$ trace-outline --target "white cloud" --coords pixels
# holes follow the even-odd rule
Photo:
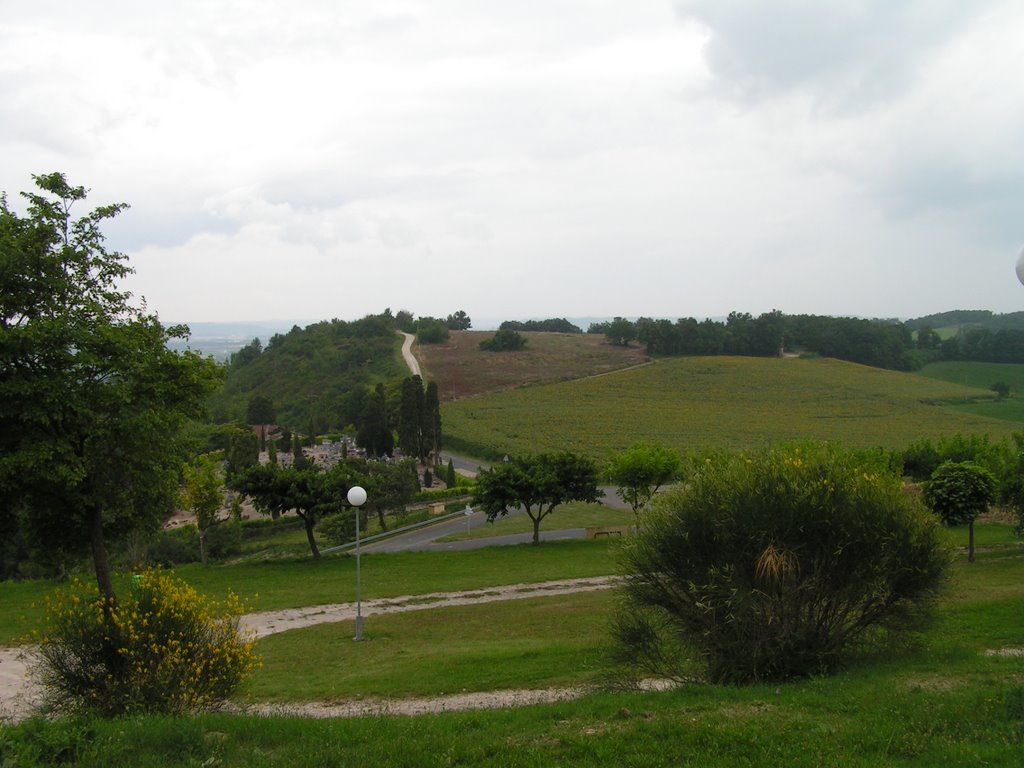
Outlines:
[[[460,308],[484,317],[621,314],[722,315],[731,310],[910,315],[972,305],[1006,312],[1018,308],[1020,286],[1011,281],[1021,203],[1021,36],[1024,17],[1011,2],[714,2],[703,0],[637,4],[551,0],[499,5],[447,0],[328,3],[232,2],[110,3],[102,16],[82,3],[58,0],[5,9],[0,53],[0,190],[25,190],[30,174],[59,169],[93,189],[93,203],[127,200],[133,207],[108,229],[111,245],[129,252],[138,272],[131,284],[163,317],[187,320],[354,316],[392,306],[440,316]]]

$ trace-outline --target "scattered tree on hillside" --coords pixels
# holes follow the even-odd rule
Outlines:
[[[442,448],[442,429],[438,385],[432,381],[427,383],[426,391],[424,397],[424,412],[422,445],[427,455],[435,464],[440,461],[440,452]]]
[[[595,503],[603,495],[597,486],[597,468],[590,459],[567,452],[514,457],[480,473],[473,504],[486,512],[489,522],[522,506],[533,523],[533,544],[539,544],[540,523],[560,504],[577,501]]]
[[[314,533],[315,525],[322,517],[343,508],[341,500],[346,496],[342,478],[336,474],[329,475],[313,464],[301,469],[280,467],[268,464],[253,467],[232,478],[231,485],[233,489],[249,497],[258,511],[275,519],[286,512],[293,511],[303,520],[309,546],[313,557],[318,559],[320,555]],[[342,485],[336,484],[342,479]]]
[[[937,468],[924,486],[924,500],[946,525],[962,525],[966,523],[969,527],[968,562],[975,562],[973,521],[995,501],[996,485],[994,476],[987,470],[972,462],[956,462],[946,461]]]
[[[997,394],[997,399],[1001,401],[1009,396],[1010,392],[1009,386],[1004,381],[997,381],[990,386],[989,389]]]
[[[445,321],[430,317],[422,317],[417,321],[416,330],[416,339],[421,344],[434,344],[447,342],[449,339],[449,330]]]
[[[399,310],[396,314],[394,320],[395,326],[397,330],[407,333],[415,333],[416,329],[416,324],[413,313],[407,310]]]
[[[551,318],[544,320],[510,321],[505,321],[500,324],[499,330],[506,330],[529,332],[548,332],[582,334],[582,329],[564,318]]]
[[[469,330],[472,326],[471,320],[464,310],[460,310],[448,316],[445,322],[448,329],[451,330],[462,331]]]
[[[216,521],[216,516],[223,503],[222,481],[220,466],[222,461],[219,453],[201,455],[183,468],[183,485],[181,493],[181,502],[184,508],[195,516],[199,537],[201,563],[205,568],[208,564],[207,531]]]
[[[604,332],[607,339],[610,343],[622,346],[628,346],[630,341],[636,338],[636,325],[627,319],[620,317],[616,317],[607,326]]]
[[[446,480],[446,486],[449,488],[454,488],[457,484],[456,472],[454,466],[453,461],[450,457],[447,465]]]
[[[181,461],[176,444],[184,418],[200,416],[208,396],[220,379],[220,367],[196,354],[169,351],[167,341],[188,336],[186,326],[164,327],[156,316],[131,303],[129,294],[117,286],[131,271],[125,255],[105,249],[101,226],[127,208],[122,204],[102,206],[76,220],[71,209],[86,198],[86,188],[71,186],[61,173],[33,177],[40,192],[23,194],[29,204],[24,217],[9,208],[5,194],[0,196],[0,491],[4,502],[25,511],[24,522],[48,551],[91,551],[97,583],[109,612],[115,600],[107,549],[108,537],[155,529],[176,504]]]
[[[229,475],[234,474],[258,463],[259,459],[259,438],[248,428],[232,428],[229,439],[229,444],[226,457],[228,466],[227,471]]]
[[[522,349],[527,345],[527,340],[516,331],[505,328],[497,331],[491,338],[485,339],[480,341],[479,346],[480,350],[497,352],[506,351],[517,351]]]
[[[624,502],[629,504],[635,516],[639,519],[639,511],[647,504],[662,485],[674,479],[681,469],[681,459],[674,451],[658,444],[649,444],[640,442],[634,445],[612,459],[606,472],[609,481],[617,486],[617,493]]]
[[[230,356],[230,366],[240,368],[252,362],[258,358],[263,351],[262,344],[259,338],[254,338],[250,343]]]
[[[424,397],[421,377],[417,375],[403,379],[401,387],[401,397],[398,416],[397,431],[398,435],[397,446],[405,456],[419,458],[423,456],[422,435]]]
[[[392,455],[394,447],[394,441],[388,420],[385,394],[383,384],[378,383],[368,400],[361,415],[356,438],[357,445],[365,450],[368,456],[375,458]]]

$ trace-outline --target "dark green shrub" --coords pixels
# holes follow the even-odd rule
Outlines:
[[[243,536],[241,521],[229,520],[220,522],[207,530],[207,545],[209,556],[215,559],[225,558],[237,555],[241,552]]]
[[[255,639],[239,637],[238,622],[244,606],[230,593],[223,608],[218,609],[170,572],[148,571],[138,575],[128,596],[106,607],[95,586],[87,586],[76,580],[48,601],[48,621],[37,648],[38,674],[49,705],[57,711],[83,711],[106,715],[137,713],[179,713],[213,708],[223,702],[257,664],[254,652]]]
[[[479,344],[480,350],[497,352],[504,351],[518,351],[522,349],[526,346],[527,340],[517,332],[513,330],[505,328],[497,331],[491,338],[482,340]]]
[[[880,630],[909,630],[921,625],[951,561],[935,520],[914,497],[903,490],[900,478],[856,462],[848,455],[825,446],[774,450],[706,462],[694,472],[685,485],[665,492],[652,502],[624,556],[626,606],[616,623],[622,658],[648,671],[678,676],[683,674],[683,648],[689,648],[714,681],[747,682],[810,675],[833,670],[859,643],[880,637]]]
[[[317,530],[320,536],[332,545],[338,546],[355,540],[355,515],[343,511],[326,516],[318,523]]]
[[[146,558],[149,562],[168,567],[179,564],[198,562],[200,558],[198,531],[195,525],[185,525],[174,529],[164,530],[157,533],[147,549]]]

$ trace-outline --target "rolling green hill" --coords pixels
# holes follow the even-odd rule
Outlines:
[[[900,448],[916,439],[963,433],[987,434],[996,440],[1020,428],[1019,423],[962,412],[943,403],[994,398],[994,394],[985,389],[827,359],[700,357],[662,360],[653,365],[593,378],[526,388],[449,403],[442,410],[447,447],[481,455],[568,449],[600,458],[640,440],[656,440],[684,452],[723,448],[743,448],[796,439],[834,440],[852,447]]]
[[[211,400],[211,411],[216,421],[244,420],[249,399],[255,395],[270,397],[276,408],[276,422],[291,429],[314,434],[346,426],[351,420],[347,404],[355,393],[360,393],[377,382],[409,375],[400,355],[401,337],[395,333],[393,319],[385,315],[378,315],[351,322],[335,320],[312,324],[303,329],[295,327],[286,334],[275,334],[264,348],[260,345],[250,345],[232,356],[225,385]]]

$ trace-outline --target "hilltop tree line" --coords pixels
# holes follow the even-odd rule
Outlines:
[[[933,327],[925,323],[811,315],[786,315],[776,310],[755,317],[747,313],[733,312],[723,321],[682,318],[675,321],[642,317],[634,321],[619,317],[608,322],[591,324],[587,333],[603,333],[612,344],[627,345],[634,341],[644,345],[649,355],[657,356],[702,355],[776,356],[785,351],[815,354],[881,368],[905,371],[916,370],[928,363],[941,360],[1011,363],[1024,363],[1024,328],[992,328],[974,325],[961,327],[955,335],[943,339]],[[949,318],[935,316],[939,323]],[[992,319],[991,313],[979,313],[988,317]],[[972,319],[978,313],[967,313]]]

